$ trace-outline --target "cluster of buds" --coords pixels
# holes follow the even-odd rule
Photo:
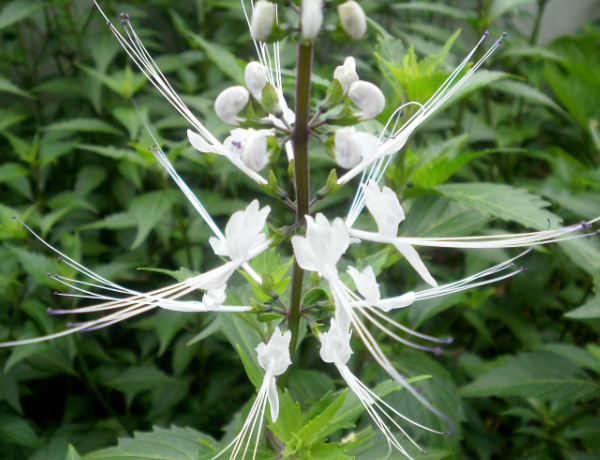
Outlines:
[[[300,19],[298,29],[294,29],[288,24],[279,24],[277,20],[277,8],[275,4],[265,0],[259,0],[254,6],[250,26],[253,38],[262,42],[271,43],[281,40],[285,36],[295,30],[299,32],[303,41],[314,41],[324,28],[332,37],[341,41],[360,40],[366,35],[367,23],[364,11],[356,1],[350,0],[337,5],[338,21],[337,25],[328,25],[323,28],[324,11],[325,6],[323,0],[302,0],[299,11]]]

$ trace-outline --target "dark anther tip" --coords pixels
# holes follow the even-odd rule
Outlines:
[[[58,291],[55,291],[54,294],[56,296],[60,295],[59,294]]]
[[[58,259],[58,261],[63,261],[62,257],[59,256]]]
[[[69,322],[66,324],[66,327],[69,329],[76,327],[75,326],[73,323]]]
[[[16,216],[11,216],[13,217],[11,218],[16,220]]]
[[[433,349],[433,352],[435,356],[439,356],[443,353],[443,349],[439,347],[437,347]]]
[[[48,277],[52,277],[52,274],[48,272],[47,275]]]
[[[485,37],[489,36],[489,31],[487,30],[486,29],[483,35]]]
[[[108,21],[106,22],[107,26],[109,26],[110,28],[111,25],[110,21]]]
[[[520,266],[519,270],[524,271],[528,270],[527,269],[527,267],[525,266]]]
[[[453,343],[453,339],[452,337],[448,337],[445,339],[445,343],[447,344],[451,344]]]
[[[46,311],[47,315],[51,316],[54,315],[54,312],[52,308],[50,307],[48,307]]]
[[[129,15],[128,14],[123,12],[123,13],[120,14],[120,17],[123,19],[129,20],[127,19],[129,19]]]
[[[502,37],[507,37],[508,35],[508,33],[507,32],[503,32],[502,35]]]
[[[427,455],[427,451],[423,450],[422,451],[423,455]]]
[[[444,433],[445,435],[449,435],[453,433],[450,431],[445,431]]]
[[[597,230],[596,230],[595,234],[600,235],[600,229],[599,229]]]

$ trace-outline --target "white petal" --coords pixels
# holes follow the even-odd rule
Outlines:
[[[188,129],[187,132],[188,138],[193,147],[201,152],[206,153],[214,153],[222,155],[223,154],[223,150],[221,146],[214,146],[210,144],[202,137],[198,134],[193,131]]]
[[[407,260],[419,274],[423,279],[426,282],[433,287],[437,287],[438,285],[425,266],[420,257],[414,248],[410,245],[399,241],[395,241],[394,244],[398,251],[402,253]]]

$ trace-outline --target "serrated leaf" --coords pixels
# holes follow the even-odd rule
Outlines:
[[[276,423],[269,423],[269,428],[282,442],[287,443],[295,438],[301,430],[304,422],[300,405],[291,398],[289,391],[284,391],[283,393],[279,392],[280,409],[278,418]]]
[[[91,132],[123,135],[123,133],[108,123],[96,118],[82,118],[84,117],[67,120],[63,120],[44,127],[43,130],[47,131],[51,131],[82,132]]]
[[[530,193],[526,190],[502,184],[482,183],[461,183],[437,186],[433,189],[450,199],[469,206],[486,216],[498,217],[504,220],[517,222],[527,227],[542,230],[547,230],[549,220],[553,229],[562,221],[560,217],[545,209],[550,203],[544,200],[539,196]]]
[[[19,417],[10,415],[0,415],[0,441],[21,446],[31,447],[35,448],[39,446],[39,440],[34,432],[25,420]]]
[[[138,196],[132,200],[130,207],[130,211],[136,218],[138,230],[136,237],[130,249],[135,249],[146,239],[149,234],[159,223],[162,219],[165,213],[171,209],[177,198],[177,195],[173,189],[168,191],[161,191],[151,192]]]
[[[42,3],[25,0],[15,0],[5,5],[5,6],[0,13],[0,30],[1,30],[28,18],[39,10],[44,6]]]
[[[308,446],[325,437],[329,427],[334,417],[344,402],[348,390],[344,390],[321,414],[315,417],[303,427],[298,436],[302,441],[302,446]]]
[[[494,0],[489,10],[489,21],[490,23],[494,21],[501,16],[511,11],[525,6],[531,3],[535,2],[535,0]]]
[[[67,455],[65,458],[65,460],[82,460],[81,456],[78,453],[75,448],[71,445],[69,445]]]
[[[600,296],[595,296],[593,299],[582,306],[571,311],[565,314],[565,317],[572,319],[589,319],[600,318]]]
[[[196,460],[199,453],[206,451],[215,441],[205,434],[190,428],[179,428],[174,426],[168,429],[154,427],[153,432],[134,432],[134,439],[119,439],[118,446],[105,449],[85,455],[82,460]]]
[[[503,357],[496,366],[481,375],[473,382],[461,388],[459,393],[464,397],[487,397],[492,396],[507,397],[518,396],[526,398],[536,398],[546,401],[556,400],[573,401],[581,399],[587,399],[598,391],[598,385],[568,359],[555,353],[545,351],[524,352],[516,356]]]

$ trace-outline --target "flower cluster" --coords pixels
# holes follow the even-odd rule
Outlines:
[[[378,185],[393,155],[405,146],[411,134],[450,98],[500,45],[503,38],[498,38],[480,60],[468,67],[474,53],[487,36],[487,32],[426,104],[411,102],[396,108],[379,137],[363,131],[359,123],[378,117],[385,110],[386,100],[382,91],[372,83],[359,79],[354,58],[349,57],[336,68],[325,99],[315,110],[307,126],[309,134],[326,145],[339,167],[348,170],[327,191],[337,189],[361,174],[355,198],[346,218],[328,219],[324,214],[299,215],[295,228],[305,227],[290,239],[298,269],[316,273],[327,282],[335,308],[326,333],[315,325],[313,333],[321,342],[320,355],[324,362],[333,364],[386,438],[390,446],[411,457],[386,424],[385,418],[415,444],[394,416],[421,428],[440,434],[453,432],[453,422],[433,406],[396,370],[366,325],[364,320],[400,343],[436,354],[441,353],[440,345],[450,343],[450,339],[439,339],[411,330],[388,315],[390,311],[410,306],[414,303],[494,282],[519,274],[523,269],[510,270],[519,256],[464,279],[447,285],[438,285],[414,247],[423,246],[450,248],[503,248],[528,247],[587,235],[576,234],[597,220],[555,230],[531,233],[485,237],[433,238],[399,237],[398,230],[406,215],[394,190]],[[245,86],[228,87],[215,99],[215,114],[233,130],[222,143],[197,119],[176,93],[145,48],[125,15],[121,23],[126,31],[124,35],[105,17],[111,30],[134,62],[177,111],[189,121],[188,139],[193,147],[203,153],[222,155],[254,181],[272,191],[277,187],[259,173],[277,159],[280,150],[285,150],[289,161],[295,158],[296,115],[288,106],[284,96],[277,40],[296,32],[301,46],[310,46],[322,32],[344,33],[345,39],[356,40],[363,38],[367,30],[366,16],[358,3],[352,0],[337,4],[338,25],[324,25],[323,0],[302,0],[299,10],[299,25],[295,28],[278,22],[278,6],[265,0],[254,3],[252,17],[246,16],[258,53],[258,61],[249,63],[245,70]],[[22,345],[48,340],[78,331],[88,331],[104,327],[156,308],[186,312],[252,313],[253,306],[227,306],[225,290],[229,279],[237,270],[243,269],[258,283],[265,282],[247,262],[282,240],[264,232],[270,206],[262,207],[256,199],[244,210],[233,214],[222,233],[203,206],[175,170],[157,143],[151,151],[214,232],[210,244],[215,254],[230,259],[219,267],[170,286],[146,293],[132,291],[103,278],[47,244],[65,263],[92,279],[91,283],[50,275],[56,280],[73,289],[77,296],[98,300],[97,305],[68,310],[48,310],[49,315],[107,312],[102,318],[70,324],[68,330],[48,336],[0,344],[4,346]],[[274,328],[270,340],[256,347],[257,359],[265,374],[254,403],[240,433],[223,452],[232,447],[231,458],[244,458],[269,402],[271,419],[274,423],[280,414],[276,377],[283,374],[291,364],[290,354],[295,346],[291,321],[298,312],[298,305],[289,308],[282,324]],[[352,283],[346,284],[339,275],[338,264],[351,245],[362,241],[392,245],[431,288],[416,292],[409,292],[397,297],[382,298],[374,267],[346,268]],[[375,360],[401,386],[428,409],[447,423],[447,430],[439,431],[423,426],[401,414],[376,395],[353,374],[347,364],[352,355],[351,336],[359,338]],[[377,224],[377,232],[355,229],[354,224],[365,206]],[[389,127],[408,104],[418,104],[415,114],[400,127]],[[182,301],[182,297],[200,290],[205,291],[201,301]],[[428,346],[415,343],[399,335],[399,331],[435,344]],[[332,116],[329,111],[341,105],[340,111]],[[294,207],[299,210],[298,196]]]

